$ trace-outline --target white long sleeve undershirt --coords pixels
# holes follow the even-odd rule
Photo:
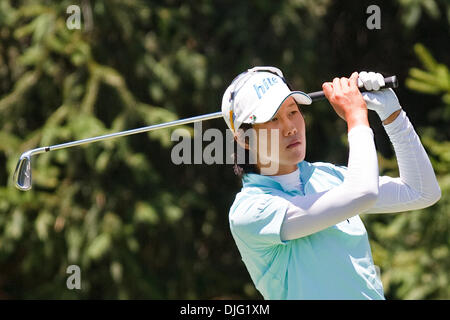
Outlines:
[[[440,199],[441,193],[434,171],[427,154],[405,112],[402,110],[398,117],[391,123],[384,126],[393,146],[396,156],[398,164],[400,177],[394,178],[387,176],[380,176],[380,187],[378,199],[374,206],[364,213],[391,213],[421,209],[432,205]]]
[[[288,207],[281,229],[281,240],[289,240],[299,238],[317,232],[358,214],[359,213],[367,210],[375,204],[378,194],[378,165],[372,130],[366,126],[357,126],[348,132],[349,148],[348,170],[344,182],[340,185],[327,191],[301,196],[292,197],[289,201],[293,204]]]
[[[369,127],[359,126],[354,128],[348,133],[349,147],[349,155],[348,168],[341,171],[344,176],[344,182],[339,186],[326,191],[310,195],[292,197],[281,228],[281,240],[289,240],[303,237],[322,230],[361,213],[379,213],[398,212],[423,208],[434,204],[440,197],[441,193],[433,169],[426,153],[420,141],[404,111],[401,111],[400,115],[390,124],[384,126],[387,133],[394,147],[401,177],[395,178],[385,176],[379,177],[377,160],[372,131]],[[284,177],[284,180],[295,179],[295,175]]]

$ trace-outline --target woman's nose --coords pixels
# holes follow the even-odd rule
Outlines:
[[[287,136],[295,135],[297,133],[297,129],[295,125],[292,121],[288,120],[287,119],[283,125],[284,129],[283,130],[284,135]]]

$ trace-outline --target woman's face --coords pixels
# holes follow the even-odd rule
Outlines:
[[[272,175],[279,175],[286,174],[296,171],[298,163],[304,160],[306,151],[305,122],[293,97],[288,97],[279,109],[276,115],[268,122],[260,124],[253,124],[255,130],[257,139],[257,166],[260,170],[261,174]]]

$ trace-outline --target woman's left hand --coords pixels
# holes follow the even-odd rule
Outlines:
[[[362,94],[365,101],[368,109],[376,112],[382,121],[384,121],[395,112],[401,109],[399,101],[394,91],[389,88],[380,90],[385,84],[383,76],[379,73],[363,71],[359,73],[358,82],[358,87],[363,87],[367,90],[372,90],[369,92],[363,92]]]

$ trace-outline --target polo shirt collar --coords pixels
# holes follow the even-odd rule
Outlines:
[[[246,173],[242,179],[244,188],[248,187],[269,188],[280,190],[287,193],[294,194],[302,194],[302,192],[296,189],[291,189],[285,188],[277,181],[270,176],[267,176],[254,173]],[[313,172],[314,168],[308,161],[303,161],[297,164],[300,172],[300,179],[302,183],[303,187],[305,187]]]

